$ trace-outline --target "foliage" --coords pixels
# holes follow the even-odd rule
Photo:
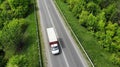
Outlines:
[[[84,10],[85,5],[84,7],[85,3],[84,0],[79,0],[82,2],[76,1],[75,0],[76,5],[73,6],[72,11],[77,18],[79,18],[79,14],[83,11],[81,10]]]
[[[87,19],[88,23],[87,21],[88,30],[95,31],[97,25],[97,21],[95,16],[91,13],[88,17],[88,21]]]
[[[111,19],[111,17],[114,13],[115,12],[117,11],[116,4],[112,4],[108,6],[106,6],[108,7],[103,9],[103,10],[105,13],[106,19],[109,20]]]
[[[11,19],[12,19],[12,17],[10,9],[8,4],[7,1],[4,1],[0,6],[0,28],[1,30],[4,26],[4,23],[5,25],[7,21]]]
[[[17,47],[20,43],[22,39],[23,35],[24,32],[22,31],[24,30],[23,27],[24,26],[25,26],[27,22],[23,19],[18,19],[20,20],[16,19],[14,19],[10,22],[8,23],[10,24],[5,25],[2,31],[2,34],[0,38],[1,43],[4,47],[4,49],[6,52],[7,50],[9,54],[9,50],[14,49],[14,53],[16,49],[15,47]]]
[[[27,12],[29,8],[30,1],[28,0],[8,0],[8,2],[12,11],[13,11],[13,16],[18,18],[25,17],[27,14]]]
[[[8,62],[6,67],[28,67],[28,61],[24,55],[17,55],[12,57],[11,57]]]
[[[80,15],[80,21],[79,19],[80,24],[86,27],[87,27],[87,21],[89,13],[88,11],[82,11],[82,13]]]
[[[96,4],[94,2],[90,2],[87,4],[87,8],[86,9],[91,13],[96,16],[100,11],[100,7]]]
[[[0,5],[1,3],[5,0],[0,0]]]
[[[111,59],[111,60],[113,63],[118,65],[119,67],[120,65],[120,59],[118,55],[116,54],[112,54]]]
[[[5,53],[4,54],[3,56],[0,51],[0,55],[0,67],[5,67],[7,62],[8,62],[9,58],[11,58],[11,56],[13,56],[17,54],[19,54],[20,56],[21,52],[20,51],[24,49],[20,49],[24,47],[22,46],[28,46],[28,48],[24,48],[28,50],[23,51],[23,55],[24,54],[28,56],[30,55],[32,56],[25,58],[30,61],[32,62],[28,63],[29,66],[26,67],[38,67],[39,63],[38,62],[38,55],[37,57],[38,53],[37,50],[38,50],[37,46],[38,46],[36,42],[37,42],[36,39],[37,39],[37,35],[33,35],[36,34],[36,29],[35,24],[36,22],[34,16],[36,15],[30,15],[31,19],[23,19],[24,18],[28,16],[33,10],[31,10],[31,8],[33,9],[34,0],[0,0],[0,50],[1,50]],[[28,20],[29,20],[30,25],[33,25],[28,29],[31,29],[29,30],[33,32],[32,33],[30,32],[29,34],[31,35],[28,37],[33,37],[31,36],[35,37],[33,39],[35,40],[32,40],[32,38],[27,40],[27,36],[25,36],[26,30],[28,26]],[[36,63],[32,63],[33,60]],[[27,53],[31,53],[32,54],[27,54]],[[32,45],[33,45],[34,44],[34,46],[29,46]],[[35,49],[30,49],[33,48]],[[26,33],[28,34],[28,32]],[[33,43],[31,43],[32,41]],[[33,56],[34,55],[36,56]]]
[[[72,15],[78,19],[73,23],[71,23],[71,25],[76,24],[78,24],[77,21],[78,23],[78,21],[79,19],[79,27],[80,28],[74,29],[76,30],[81,28],[80,26],[82,25],[85,28],[92,33],[95,38],[97,38],[99,45],[105,50],[111,53],[112,54],[110,55],[115,54],[114,59],[113,58],[114,64],[115,64],[119,66],[120,66],[120,64],[118,63],[120,63],[119,59],[120,55],[119,56],[120,48],[120,25],[119,27],[120,21],[120,3],[119,5],[120,0],[70,0],[66,0],[66,3],[65,3],[67,7],[69,7],[70,12],[74,13]],[[78,34],[81,32],[77,33],[78,37],[80,36]],[[73,29],[77,27],[75,26],[74,28],[72,25]]]

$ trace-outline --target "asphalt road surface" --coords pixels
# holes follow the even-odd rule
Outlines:
[[[69,30],[68,29],[65,25],[65,23],[59,13],[53,1],[54,0],[37,0],[38,7],[40,18],[40,24],[42,29],[43,39],[44,37],[45,51],[47,59],[47,67],[88,67],[88,64],[87,64],[85,59],[77,46],[77,45],[71,35]],[[46,28],[50,28],[48,27],[54,27],[58,38],[60,44],[61,52],[59,55],[52,55],[50,49],[48,41],[47,33],[46,32]]]

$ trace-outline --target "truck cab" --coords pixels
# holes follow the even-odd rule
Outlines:
[[[51,53],[54,54],[59,54],[59,49],[58,44],[52,44],[51,47]]]

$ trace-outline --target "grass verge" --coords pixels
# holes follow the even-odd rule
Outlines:
[[[29,15],[26,19],[26,20],[28,23],[29,24],[28,27],[25,32],[24,37],[24,42],[25,42],[22,49],[19,53],[20,54],[25,55],[28,61],[28,67],[39,67],[39,61],[38,48],[38,44],[37,39],[38,41],[37,37],[36,24],[34,12],[33,13]]]
[[[41,56],[40,54],[41,58],[41,65],[42,67],[46,67],[46,63],[47,65],[46,60],[45,51],[44,47],[45,48],[43,40],[42,32],[41,31],[40,18],[38,8],[39,7],[36,7],[36,16],[37,23],[38,29],[38,34],[40,43],[39,47],[40,45],[40,49],[41,53],[40,51]],[[36,2],[36,6],[37,6],[37,4]]]
[[[36,28],[37,28],[36,25],[37,21],[36,23],[35,15],[34,14],[36,13],[33,13],[29,15],[26,19],[29,23],[29,25],[25,33],[26,38],[27,36],[26,40],[27,38],[25,45],[27,45],[23,48],[26,49],[22,51],[24,55],[25,53],[26,57],[29,61],[29,67],[39,67],[39,57],[38,52],[39,54],[38,47],[38,41],[37,36],[38,38]]]
[[[110,57],[110,53],[109,53],[105,51],[104,50],[103,48],[98,45],[97,39],[94,38],[91,33],[90,33],[83,27],[79,25],[77,24],[79,24],[78,19],[77,19],[74,17],[72,12],[70,12],[67,4],[62,2],[61,0],[55,0],[61,10],[65,17],[68,22],[68,23],[71,27],[74,32],[84,48],[88,54],[94,64],[95,67],[118,67],[114,65],[113,65],[110,59],[109,59]],[[81,48],[79,44],[78,46]]]
[[[41,52],[43,52],[39,49],[41,44],[41,41],[39,41],[40,38],[37,25],[38,23],[36,14],[36,10],[32,12],[29,16],[25,18],[28,23],[29,24],[27,29],[24,35],[24,43],[25,41],[24,46],[22,49],[19,54],[21,54],[25,55],[28,60],[28,67],[42,67],[41,64],[42,66],[42,61],[43,61],[41,57],[42,57],[42,56]],[[34,3],[34,0],[33,1]]]

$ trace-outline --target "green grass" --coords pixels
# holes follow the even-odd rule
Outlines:
[[[28,24],[29,24],[27,29],[24,35],[24,42],[25,42],[22,49],[19,53],[20,54],[21,54],[25,55],[28,60],[28,67],[39,67],[39,57],[38,52],[39,54],[38,48],[38,44],[37,39],[38,41],[37,36],[37,32],[36,27],[37,29],[36,25],[37,21],[36,23],[35,15],[34,14],[36,13],[33,13],[29,15],[26,19],[27,22],[28,20]]]
[[[78,38],[84,48],[88,54],[92,61],[95,66],[96,67],[118,67],[114,65],[113,65],[110,59],[109,59],[111,54],[105,51],[103,50],[105,49],[101,48],[97,41],[98,40],[94,38],[91,33],[90,33],[83,27],[79,25],[78,19],[77,19],[74,17],[72,12],[70,12],[67,4],[62,2],[63,1],[57,0],[55,0],[57,3],[59,7],[63,13],[65,17],[67,20],[67,21]],[[79,45],[78,46],[81,48]]]
[[[38,47],[41,49],[38,45],[38,44],[41,45],[41,40],[40,42],[39,39],[40,36],[38,35],[41,33],[37,32],[40,30],[38,29],[37,28],[37,24],[38,22],[37,17],[36,13],[37,15],[37,10],[35,11],[33,11],[29,16],[25,18],[28,23],[28,27],[24,35],[24,42],[25,42],[22,50],[21,53],[18,54],[22,54],[25,55],[28,60],[28,67],[41,67],[39,66],[44,63],[42,63],[43,59],[41,58],[42,56],[41,51],[40,49],[40,60],[39,58],[39,51]],[[36,0],[30,0],[33,2],[36,7],[36,3],[34,3]],[[40,61],[41,59],[41,63],[40,65],[39,59]],[[39,41],[39,43],[37,42]]]
[[[18,53],[19,55],[23,54],[21,55],[25,55],[28,61],[28,67],[42,67],[39,65],[44,65],[43,64],[43,58],[41,58],[43,54],[41,53],[43,52],[41,52],[40,53],[40,56],[41,64],[40,64],[39,57],[39,51],[38,47],[40,48],[40,51],[41,51],[43,50],[43,48],[41,49],[42,45],[41,47],[41,43],[41,40],[40,42],[39,40],[39,36],[41,39],[40,32],[37,32],[41,30],[37,29],[37,24],[39,21],[37,15],[36,17],[37,13],[37,10],[33,12],[29,15],[27,15],[29,16],[25,18],[28,23],[28,27],[25,32],[24,37],[24,41],[22,42],[24,42],[22,50],[19,52]],[[40,47],[37,45],[39,44],[40,46]],[[35,2],[33,0],[31,1]],[[39,42],[38,44],[38,40]]]

